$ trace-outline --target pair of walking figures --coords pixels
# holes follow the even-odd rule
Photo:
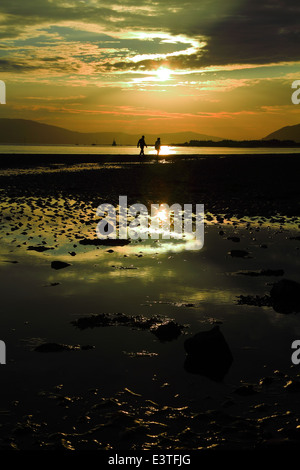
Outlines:
[[[142,136],[141,139],[140,138],[137,145],[138,149],[140,146],[140,156],[144,155],[144,148],[148,146],[147,145],[145,141],[145,136]],[[160,138],[157,138],[156,142],[155,143],[155,148],[157,152],[157,157],[159,154],[161,145]]]

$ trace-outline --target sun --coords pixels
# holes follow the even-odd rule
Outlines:
[[[169,69],[165,68],[159,68],[156,72],[157,76],[160,81],[165,81],[169,79],[171,74],[171,71]]]

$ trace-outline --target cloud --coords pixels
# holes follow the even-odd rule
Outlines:
[[[36,67],[26,63],[18,63],[12,60],[6,60],[0,59],[0,68],[2,72],[13,72],[15,73],[31,71],[36,70]]]
[[[299,59],[299,51],[298,47],[300,36],[299,18],[300,6],[293,0],[280,1],[268,0],[248,0],[242,3],[237,13],[226,18],[222,21],[218,21],[205,32],[209,37],[208,48],[201,60],[202,65],[240,63],[264,64]]]
[[[164,33],[174,36],[182,35],[193,40],[202,41],[204,37],[207,45],[191,54],[169,58],[171,67],[196,68],[214,65],[243,64],[261,64],[279,62],[283,60],[297,60],[299,56],[298,46],[300,37],[299,17],[300,7],[295,0],[228,0],[224,3],[217,0],[192,0],[188,1],[172,0],[158,0],[150,4],[145,0],[100,0],[64,1],[28,0],[1,0],[0,11],[1,15],[0,38],[9,40],[21,38],[25,35],[36,34],[38,28],[45,28],[67,25],[74,30],[73,42],[78,31],[78,41],[83,40],[79,32],[85,29],[87,39],[90,31],[90,41],[96,41],[99,35],[107,34],[113,38],[121,38],[129,32],[151,32]],[[154,48],[153,53],[157,53],[157,44],[153,44]],[[144,65],[143,60],[137,65]],[[134,51],[133,42],[131,46]]]

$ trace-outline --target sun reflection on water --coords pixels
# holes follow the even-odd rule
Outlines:
[[[159,156],[165,156],[174,155],[178,153],[175,147],[170,146],[166,145],[162,145],[160,149]],[[152,151],[152,149],[147,152],[151,155],[157,155],[157,152],[154,147]]]

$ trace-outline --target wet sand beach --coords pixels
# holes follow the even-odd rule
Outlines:
[[[2,369],[0,446],[2,450],[147,450],[164,449],[169,451],[212,449],[222,450],[296,448],[299,444],[299,420],[300,366],[292,363],[292,342],[300,338],[300,284],[299,268],[300,222],[299,155],[177,156],[154,157],[93,155],[0,155],[1,225],[0,265],[2,289],[0,331],[6,345],[7,363]],[[119,195],[126,195],[130,204],[205,204],[205,244],[201,250],[188,250],[184,241],[179,245],[152,240],[101,245],[96,241],[97,207],[105,202],[118,206]]]

